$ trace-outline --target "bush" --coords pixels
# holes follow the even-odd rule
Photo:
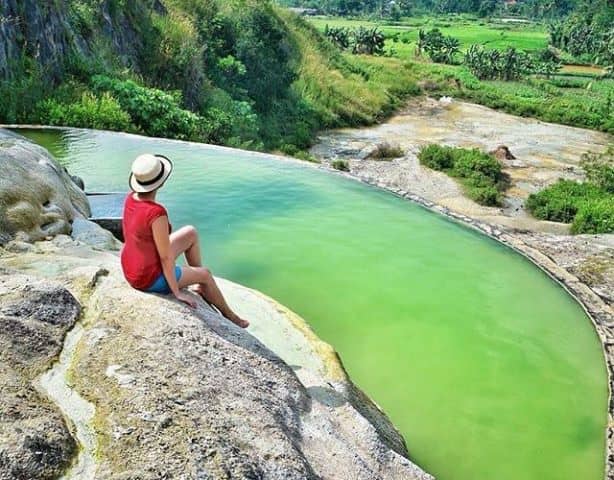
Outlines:
[[[496,206],[500,204],[502,200],[502,195],[494,185],[490,185],[486,186],[468,186],[466,190],[468,196],[474,201],[479,204],[489,206]]]
[[[123,110],[118,102],[109,93],[105,93],[98,97],[89,92],[84,92],[78,102],[62,103],[52,98],[39,102],[36,109],[39,121],[45,124],[59,126],[66,126],[123,131],[134,131],[130,115]]]
[[[501,166],[497,160],[491,155],[483,152],[478,149],[456,149],[453,154],[454,158],[454,166],[455,176],[467,178],[471,178],[477,175],[486,177],[496,183],[501,178]]]
[[[501,193],[506,187],[500,164],[494,157],[477,149],[469,149],[457,148],[435,145],[430,145],[423,148],[418,155],[421,164],[433,169],[444,171],[454,177],[458,177],[464,186],[467,196],[481,205],[492,206],[500,205],[502,198]]]
[[[403,157],[405,153],[403,149],[397,144],[392,144],[387,142],[383,142],[385,143],[378,144],[374,150],[367,156],[368,159],[381,160],[391,160],[395,158]]]
[[[334,160],[331,165],[334,169],[342,171],[349,172],[350,170],[349,164],[347,161],[343,160]]]
[[[418,155],[421,164],[435,170],[447,170],[453,168],[454,166],[453,148],[431,144],[421,149]]]
[[[586,173],[588,181],[596,185],[609,193],[614,194],[614,145],[612,143],[604,153],[600,154],[588,153],[583,156],[581,164]]]
[[[610,233],[614,232],[614,195],[604,198],[587,202],[580,207],[573,221],[571,229],[572,233],[578,234],[583,233],[587,234]]]
[[[599,188],[589,183],[579,183],[574,181],[561,179],[556,183],[535,194],[531,194],[527,200],[525,206],[530,213],[537,218],[545,220],[568,223],[573,221],[581,206],[586,203],[597,200],[604,194]]]
[[[181,107],[181,94],[177,91],[171,93],[156,89],[144,87],[131,80],[120,80],[101,75],[97,75],[92,78],[92,85],[96,92],[103,94],[108,92],[115,97],[123,109],[129,114],[137,128],[148,135],[160,137],[170,137],[185,140],[192,140],[204,142],[208,141],[215,126],[202,117]]]

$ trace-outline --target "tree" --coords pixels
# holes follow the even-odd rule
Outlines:
[[[464,63],[476,77],[482,80],[493,79],[499,79],[507,81],[518,79],[527,74],[534,73],[536,69],[537,61],[527,53],[519,51],[512,47],[502,52],[498,50],[488,50],[481,46],[477,45],[472,45],[465,54]]]
[[[340,27],[330,27],[326,24],[324,34],[326,38],[342,50],[346,50],[350,45],[350,31],[348,28]]]
[[[439,63],[445,63],[450,64],[454,63],[455,57],[460,51],[460,43],[458,39],[450,36],[444,36],[439,29],[433,29],[425,34],[422,30],[419,33],[419,41],[418,48],[425,51],[434,62]]]
[[[369,29],[361,26],[353,32],[353,54],[361,54],[380,55],[384,53],[385,39],[384,34],[376,27]]]

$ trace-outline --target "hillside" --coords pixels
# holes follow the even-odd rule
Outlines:
[[[399,80],[397,73],[402,62],[346,58],[330,46],[314,29],[301,19],[262,0],[152,0],[58,0],[45,4],[8,0],[0,4],[0,94],[4,100],[0,106],[0,123],[42,123],[130,131],[154,135],[259,149],[280,149],[292,154],[308,146],[319,128],[370,123],[397,106],[403,96],[417,90],[411,80]]]

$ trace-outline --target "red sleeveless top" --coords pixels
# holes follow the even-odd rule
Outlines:
[[[121,254],[121,263],[125,278],[132,287],[139,289],[146,289],[150,287],[162,272],[162,266],[155,243],[151,226],[154,220],[162,216],[168,216],[166,209],[161,205],[155,202],[146,200],[135,200],[131,192],[125,199],[122,224],[124,237],[124,244]]]

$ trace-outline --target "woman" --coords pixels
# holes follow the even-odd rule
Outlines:
[[[242,328],[246,328],[250,323],[238,316],[227,304],[210,271],[202,266],[198,234],[194,227],[186,226],[173,233],[169,223],[166,209],[156,201],[156,194],[171,174],[172,164],[169,159],[161,155],[144,154],[136,158],[132,166],[129,182],[131,190],[125,201],[123,219],[123,230],[125,242],[121,255],[122,268],[126,279],[134,288],[148,292],[164,294],[172,294],[179,300],[195,309],[196,303],[192,297],[182,292],[182,288],[196,284],[195,291],[207,301],[215,306],[227,318]],[[175,265],[175,260],[184,253],[188,265],[181,267]]]

